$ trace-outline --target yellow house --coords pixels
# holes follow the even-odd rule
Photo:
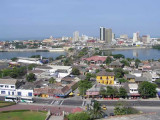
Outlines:
[[[115,77],[114,72],[110,72],[102,71],[98,73],[97,74],[96,79],[98,83],[104,84],[107,85],[113,85],[114,83],[114,75]]]

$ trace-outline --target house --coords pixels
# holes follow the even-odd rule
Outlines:
[[[100,91],[101,88],[96,85],[94,85],[94,86],[86,91],[87,98],[88,97],[99,97]]]
[[[61,89],[56,89],[55,92],[55,96],[64,98],[65,97],[69,95],[70,92],[71,94],[72,90],[67,84],[66,86]]]
[[[16,95],[16,91],[17,83],[18,83],[16,79],[0,79],[0,95]]]
[[[45,98],[52,97],[54,96],[54,93],[55,89],[54,88],[46,87],[48,86],[41,88],[34,88],[34,96],[37,96]]]
[[[114,61],[109,64],[110,68],[114,69],[115,68],[123,68],[123,64],[118,61]]]
[[[91,56],[93,57],[86,58],[82,58],[82,61],[83,63],[92,64],[100,65],[105,64],[105,59],[106,61],[107,56]]]
[[[61,79],[61,81],[62,84],[70,84],[74,81],[78,82],[80,79],[77,77],[73,77],[67,76]]]
[[[130,82],[135,82],[135,77],[137,76],[129,74],[125,74],[124,77],[124,78]]]
[[[27,83],[23,85],[21,85],[18,89],[17,87],[16,92],[17,96],[22,97],[33,97],[33,92],[35,85],[34,87],[33,83]]]
[[[54,95],[58,97],[62,97],[62,98],[66,97],[73,91],[78,88],[78,82],[73,82],[69,84],[63,87],[64,88],[57,89],[54,91]]]
[[[137,77],[141,77],[142,75],[142,71],[140,70],[133,70],[131,73],[131,74],[136,76]]]
[[[100,71],[99,74],[98,72],[96,78],[97,82],[102,84],[109,85],[113,85],[114,83],[114,76],[115,76],[114,72],[107,72],[103,70],[104,71]]]
[[[39,70],[43,71],[48,72],[52,69],[52,67],[46,66],[36,66],[38,67],[34,68],[34,70]]]
[[[152,82],[156,82],[154,81],[160,78],[160,77],[157,73],[153,71],[154,72],[147,72],[142,75],[146,77],[148,81]]]
[[[138,84],[145,81],[147,81],[149,80],[145,77],[135,77],[135,82]]]
[[[129,90],[128,96],[132,99],[136,99],[140,97],[140,94],[138,92],[138,84],[134,83],[135,84],[128,84]]]

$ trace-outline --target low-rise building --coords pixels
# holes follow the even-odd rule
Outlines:
[[[106,61],[107,56],[91,56],[93,57],[86,58],[82,58],[82,61],[83,63],[92,64],[100,65],[105,64],[105,59]]]
[[[114,69],[115,68],[123,68],[123,64],[118,61],[114,61],[109,64],[110,68]]]
[[[0,94],[3,95],[14,95],[12,96],[16,95],[16,94],[17,80],[15,79],[0,79]]]
[[[100,71],[99,74],[98,72],[96,78],[97,82],[102,84],[109,85],[113,85],[114,83],[114,76],[115,76],[114,72],[107,72],[103,70],[104,71]]]
[[[136,76],[134,75],[128,74],[126,74],[125,73],[124,78],[130,82],[135,82],[135,80]]]
[[[17,62],[20,63],[30,64],[34,64],[43,65],[43,64],[40,60],[39,58],[28,58],[22,57],[18,57],[18,58]]]

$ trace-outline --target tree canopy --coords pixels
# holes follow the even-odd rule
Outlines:
[[[80,81],[79,82],[79,89],[80,95],[85,95],[86,91],[90,88],[92,87],[92,83],[90,81],[86,80],[82,80]]]
[[[30,73],[26,76],[26,80],[29,82],[32,82],[36,80],[35,74],[34,73]]]
[[[106,64],[110,64],[112,62],[112,58],[108,56],[105,61]]]
[[[123,98],[125,98],[127,96],[127,92],[125,88],[121,87],[120,86],[119,92],[119,96]]]
[[[88,113],[84,112],[81,112],[79,113],[70,114],[66,117],[70,120],[90,120],[90,115]]]
[[[138,88],[140,88],[138,90],[140,94],[143,98],[146,98],[155,97],[157,92],[156,89],[157,85],[153,83],[147,82],[149,81],[145,81],[141,83],[140,83]]]
[[[80,75],[80,72],[78,68],[72,68],[72,74],[75,75]]]

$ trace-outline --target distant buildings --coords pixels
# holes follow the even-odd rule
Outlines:
[[[108,28],[100,27],[100,39],[101,41],[105,41],[106,43],[111,44],[112,40],[112,38],[115,36],[113,35],[112,34],[112,29],[109,28],[108,30]]]
[[[79,41],[79,31],[75,31],[73,34],[73,42]]]
[[[145,45],[145,43],[150,43],[151,40],[150,35],[143,35],[142,37],[142,41]]]
[[[128,35],[126,34],[122,34],[124,35],[120,35],[120,39],[124,39],[127,40],[128,39]]]
[[[139,42],[139,33],[137,32],[135,33],[133,33],[133,43],[137,42],[138,40]]]

